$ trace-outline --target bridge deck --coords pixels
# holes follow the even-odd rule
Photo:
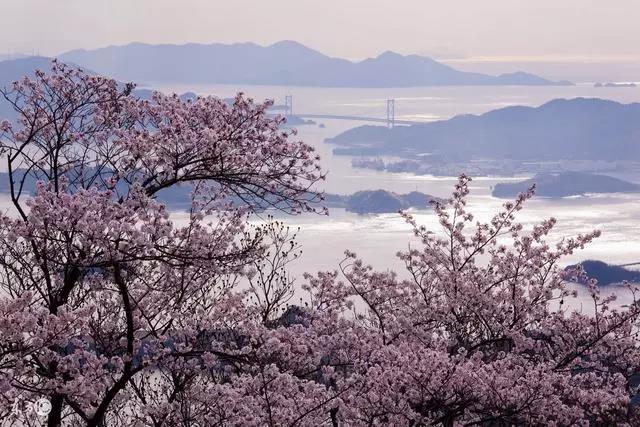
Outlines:
[[[335,119],[344,120],[363,121],[383,123],[387,123],[387,119],[383,118],[368,117],[356,116],[340,115],[318,114],[302,114],[296,113],[295,115],[302,118],[307,118],[312,119],[316,118],[321,119]],[[424,124],[425,122],[418,121],[400,120],[394,120],[394,124],[399,125],[409,125]]]

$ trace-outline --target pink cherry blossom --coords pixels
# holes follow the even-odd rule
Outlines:
[[[132,87],[55,62],[50,73],[37,72],[2,93],[18,113],[17,121],[0,123],[2,152],[9,172],[13,212],[0,215],[0,418],[10,423],[38,424],[37,414],[13,410],[44,397],[52,403],[47,425],[128,426],[270,426],[639,425],[633,382],[638,373],[638,303],[617,309],[591,282],[594,316],[569,309],[568,274],[558,270],[562,259],[597,238],[596,232],[548,244],[556,220],[548,219],[529,230],[515,220],[532,191],[522,195],[487,222],[476,222],[466,206],[469,178],[461,176],[450,201],[433,205],[442,230],[428,230],[407,213],[403,215],[421,245],[398,253],[406,272],[377,271],[348,250],[337,271],[305,275],[300,286],[306,293],[300,304],[294,297],[295,279],[286,268],[300,253],[293,230],[271,218],[259,227],[248,226],[247,216],[267,208],[289,212],[320,211],[314,185],[325,177],[311,148],[280,127],[284,119],[267,115],[268,104],[258,104],[239,94],[231,105],[212,96],[189,101],[156,93],[151,101],[137,99]],[[191,201],[186,224],[175,224],[157,194],[179,186],[191,188]]]

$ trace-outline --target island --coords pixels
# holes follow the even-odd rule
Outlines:
[[[500,183],[495,185],[492,192],[493,197],[506,198],[514,198],[519,194],[526,191],[535,184],[536,196],[540,197],[557,198],[589,194],[610,193],[633,193],[640,192],[640,185],[609,176],[604,175],[579,172],[565,172],[557,174],[539,174],[532,178],[518,182],[510,183]]]
[[[298,116],[294,115],[289,115],[285,117],[286,119],[286,123],[285,121],[284,127],[291,127],[305,125],[314,125],[317,123],[316,122],[310,119],[304,119]]]
[[[593,171],[607,167],[613,169],[618,169],[617,162],[640,161],[640,103],[625,104],[597,98],[554,99],[538,107],[516,106],[498,109],[479,115],[461,115],[445,120],[407,126],[388,127],[367,125],[354,128],[327,139],[326,142],[335,145],[334,154],[364,157],[376,157],[391,156],[409,160],[414,163],[395,166],[402,168],[419,169],[421,164],[427,169],[449,164],[467,165],[471,168],[485,164],[485,168],[496,165],[514,163],[518,170],[521,166],[540,167],[541,172],[546,165],[562,161],[572,164],[585,163],[585,169]]]
[[[359,191],[351,195],[347,195],[325,194],[325,205],[330,208],[343,208],[347,211],[362,214],[396,213],[402,210],[406,210],[410,208],[425,209],[430,208],[430,200],[441,201],[440,199],[421,192],[415,191],[405,194],[399,194],[380,189],[378,190],[371,190]]]
[[[640,271],[631,270],[621,266],[612,265],[598,260],[587,260],[578,264],[569,266],[564,269],[568,272],[573,271],[578,267],[581,266],[588,278],[573,278],[577,283],[586,284],[588,279],[596,279],[599,285],[604,286],[626,282],[635,283],[640,283]]]
[[[599,88],[605,87],[606,88],[633,88],[637,87],[636,83],[632,82],[623,83],[615,82],[610,82],[604,83],[598,82],[594,84],[594,87]]]

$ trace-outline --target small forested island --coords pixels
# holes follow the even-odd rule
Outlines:
[[[419,208],[424,209],[430,206],[430,200],[440,200],[430,195],[416,191],[411,192],[407,194],[399,194],[381,189],[379,190],[373,190],[359,191],[351,195],[341,195],[329,194],[325,195],[325,202],[328,207],[343,208],[348,211],[360,214],[392,213],[411,208]]]
[[[621,283],[625,281],[633,283],[640,283],[640,271],[630,270],[621,266],[612,265],[598,260],[586,260],[577,265],[573,265],[566,267],[565,271],[572,271],[581,266],[586,275],[586,278],[575,278],[576,282],[583,284],[586,284],[588,279],[593,279],[597,280],[599,285],[604,286],[612,284]]]
[[[634,88],[638,86],[636,84],[632,82],[624,83],[611,82],[605,83],[598,82],[594,84],[594,87],[598,88],[602,87],[611,88]]]
[[[286,116],[286,121],[284,125],[286,127],[298,126],[303,125],[314,125],[317,123],[316,122],[310,119],[304,119],[298,116],[294,115],[290,115]]]
[[[456,176],[462,171],[472,176],[512,176],[520,174],[533,173],[540,171],[547,171],[549,167],[554,170],[563,166],[557,164],[524,162],[518,161],[485,159],[481,160],[463,161],[447,160],[445,156],[431,155],[415,159],[404,159],[384,162],[381,158],[361,157],[354,157],[351,162],[353,168],[361,168],[394,173],[409,173],[417,175],[449,176]]]
[[[640,192],[640,185],[609,176],[597,174],[578,172],[566,172],[557,174],[539,174],[532,178],[518,182],[510,183],[500,183],[495,185],[492,192],[493,197],[508,198],[516,197],[520,193],[525,192],[535,184],[536,188],[536,195],[541,197],[556,198],[588,194],[607,193],[627,193]]]

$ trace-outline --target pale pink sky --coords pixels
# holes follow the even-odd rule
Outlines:
[[[331,55],[356,59],[375,55],[385,50],[436,55],[462,55],[487,57],[518,56],[537,58],[548,55],[570,55],[579,57],[640,56],[640,0],[314,0],[0,0],[0,53],[33,52],[50,55],[74,48],[89,48],[140,41],[149,43],[224,42],[254,41],[264,45],[285,39],[296,40]]]

